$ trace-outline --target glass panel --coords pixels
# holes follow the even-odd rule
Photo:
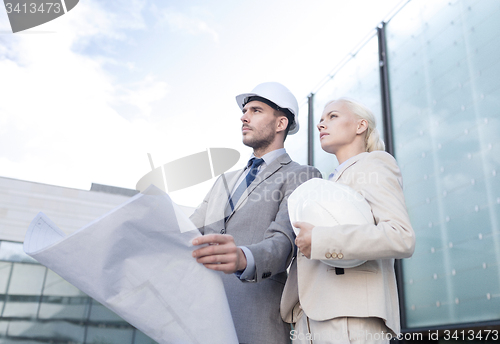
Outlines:
[[[68,297],[48,296],[43,297],[38,316],[41,319],[61,319],[86,320],[88,313],[90,301],[90,298],[86,297]]]
[[[65,296],[86,296],[86,294],[82,292],[74,286],[60,277],[60,276],[50,270],[48,270],[44,287],[43,293],[44,295]]]
[[[33,297],[25,296],[15,297],[15,300],[9,299],[6,303],[2,315],[4,317],[17,317],[21,318],[32,317],[36,317],[39,305],[38,300],[33,300]]]
[[[396,153],[405,181],[405,194],[410,215],[417,237],[416,251],[412,259],[403,260],[406,316],[408,328],[494,320],[499,319],[500,299],[500,244],[499,225],[500,203],[500,182],[496,173],[500,170],[500,113],[498,109],[500,102],[500,21],[500,3],[495,1],[459,0],[451,1],[420,0],[410,2],[387,26],[391,96]]]
[[[45,274],[47,269],[43,266],[39,265],[18,263],[14,263],[12,274],[8,291],[9,295],[40,295],[41,293]]]
[[[296,134],[288,136],[285,141],[285,147],[288,153],[293,160],[300,164],[307,164],[307,150],[308,114],[308,104],[306,100],[299,108],[299,130]]]
[[[10,282],[8,286],[8,292],[2,314],[3,317],[36,317],[38,310],[41,290],[45,273],[47,269],[43,266],[30,264],[18,263],[13,263],[12,272]]]
[[[0,294],[5,294],[6,292],[8,280],[11,272],[12,264],[13,263],[5,262],[0,262]]]
[[[362,47],[360,51],[347,62],[314,96],[314,121],[315,125],[319,122],[325,105],[329,101],[341,97],[349,97],[367,106],[374,113],[377,123],[377,128],[383,138],[382,117],[382,112],[379,70],[378,53],[378,41],[375,31],[374,36]],[[314,166],[318,168],[324,176],[327,176],[339,165],[334,155],[324,152],[321,148],[316,128],[315,127],[314,150]]]
[[[129,343],[132,344],[133,336],[133,329],[129,328],[121,329],[123,328],[103,328],[89,327],[87,334],[87,343],[92,344],[125,344]]]
[[[100,322],[98,321],[107,322],[121,322],[125,323],[124,320],[117,315],[113,312],[101,304],[94,300],[93,300],[91,309],[90,320],[94,322]]]
[[[6,336],[8,330],[9,322],[10,321],[1,321],[0,319],[0,336],[2,337]]]
[[[19,243],[4,241],[0,241],[0,260],[12,262],[19,262],[38,263],[34,259],[27,255],[23,250],[23,244]]]
[[[43,296],[38,315],[39,318],[44,319],[64,319],[83,320],[87,318],[90,300],[85,294],[52,271],[48,270],[43,291]]]
[[[134,344],[156,344],[158,343],[147,336],[143,333],[138,330],[136,330],[135,333]]]
[[[26,344],[41,344],[45,342],[36,341],[32,340],[24,340],[20,341],[11,339],[1,339],[0,337],[0,344],[21,344],[19,343]]]
[[[51,340],[59,342],[67,341],[68,342],[75,342],[82,343],[84,338],[84,327],[61,321],[42,323],[31,321],[10,321],[8,325],[7,336],[14,338],[19,337],[23,339],[26,338],[31,338],[43,340],[43,342],[47,342]],[[14,341],[18,343],[25,341]]]

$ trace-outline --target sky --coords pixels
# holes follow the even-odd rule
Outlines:
[[[319,84],[402,0],[334,0],[220,1],[81,0],[77,6],[65,15],[35,28],[13,34],[4,8],[0,6],[0,176],[86,190],[94,183],[134,189],[138,180],[151,170],[148,153],[156,166],[214,147],[234,148],[241,153],[240,161],[232,169],[243,167],[252,151],[241,143],[241,111],[234,100],[237,94],[248,92],[261,82],[277,81],[288,87],[302,104]],[[173,200],[180,204],[191,206],[199,204],[213,183],[213,179],[199,185],[170,193]],[[284,147],[306,145],[289,136]]]

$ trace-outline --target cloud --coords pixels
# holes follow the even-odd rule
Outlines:
[[[102,36],[114,39],[123,40],[128,37],[123,30],[141,30],[147,27],[142,13],[147,1],[141,0],[117,0],[110,2],[106,2],[94,0],[88,0],[84,2],[80,2],[77,15],[75,15],[69,23],[72,34],[79,38]]]
[[[109,60],[90,57],[80,53],[78,47],[89,42],[99,36],[117,40],[128,39],[123,30],[137,30],[142,28],[143,19],[130,9],[121,14],[111,14],[98,2],[90,0],[81,3],[75,10],[60,18],[44,25],[43,31],[51,31],[55,33],[3,35],[0,53],[0,92],[2,99],[0,106],[0,175],[52,184],[89,189],[91,181],[133,188],[148,166],[146,158],[148,147],[161,144],[158,140],[163,135],[152,124],[133,118],[125,118],[115,110],[115,106],[135,107],[139,118],[150,115],[152,103],[164,97],[168,91],[167,83],[158,79],[153,75],[141,76],[140,80],[121,84],[103,67]],[[145,4],[141,1],[133,1],[126,4],[138,10]],[[144,168],[136,166],[144,155]]]
[[[166,23],[173,32],[183,32],[192,35],[208,35],[215,43],[219,43],[219,33],[209,25],[206,21],[199,19],[194,16],[189,16],[171,8],[159,9],[154,5],[152,5],[152,12],[155,13],[160,23]]]
[[[157,101],[162,99],[169,93],[169,87],[166,82],[156,80],[154,76],[148,75],[141,81],[118,85],[116,89],[115,104],[115,108],[124,118],[150,117],[152,110],[152,104]]]

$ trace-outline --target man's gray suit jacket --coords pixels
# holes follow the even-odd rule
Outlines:
[[[254,283],[246,283],[233,274],[223,275],[223,281],[238,337],[240,343],[253,344],[269,343],[278,344],[290,343],[290,326],[282,321],[280,314],[280,300],[287,277],[286,270],[296,252],[294,242],[295,238],[288,214],[287,199],[297,186],[314,177],[321,177],[320,171],[312,167],[294,163],[286,153],[278,157],[261,171],[237,203],[233,212],[224,221],[224,211],[228,202],[228,198],[243,170],[228,173],[220,176],[202,203],[190,218],[202,234],[225,233],[234,237],[236,245],[248,247],[255,259],[256,273]]]

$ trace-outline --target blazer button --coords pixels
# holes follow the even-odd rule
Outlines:
[[[326,258],[329,259],[332,257],[330,253],[328,251],[325,255]]]
[[[222,234],[226,234],[226,229],[224,228],[222,229],[221,229],[220,233]]]
[[[337,254],[338,253],[333,252],[332,254],[331,252],[331,257],[332,259],[336,259],[338,257]]]
[[[342,253],[339,253],[337,256],[338,259],[343,259],[343,257],[344,257]]]

